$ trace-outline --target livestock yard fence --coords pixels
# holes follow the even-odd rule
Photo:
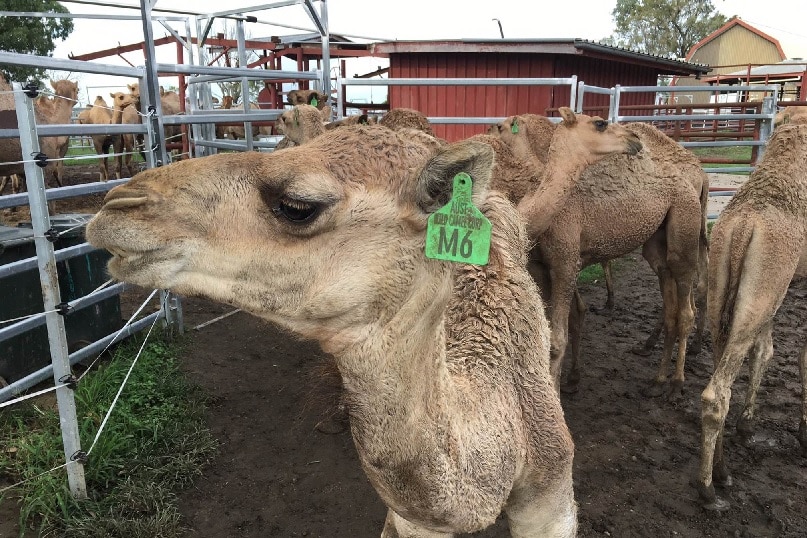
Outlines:
[[[46,189],[44,166],[57,160],[40,154],[39,138],[53,136],[82,137],[131,134],[144,138],[145,167],[153,168],[170,162],[166,129],[179,128],[182,134],[182,157],[200,157],[222,151],[272,151],[276,142],[253,138],[251,127],[253,122],[273,122],[284,109],[252,109],[249,105],[249,80],[293,81],[335,95],[337,118],[341,117],[346,102],[345,89],[350,86],[467,86],[490,85],[553,86],[569,89],[569,107],[579,112],[596,112],[613,121],[649,121],[687,147],[752,146],[753,158],[737,166],[704,169],[716,172],[749,172],[765,147],[776,111],[778,86],[640,87],[599,87],[587,85],[575,76],[564,78],[511,78],[397,79],[337,78],[333,85],[328,62],[329,34],[325,1],[318,14],[309,0],[302,3],[322,37],[322,70],[311,71],[212,66],[203,42],[215,18],[229,18],[236,23],[240,65],[246,65],[244,24],[249,21],[244,12],[297,3],[290,2],[183,17],[152,15],[153,0],[141,0],[140,14],[130,17],[143,20],[145,65],[141,68],[0,52],[0,63],[42,67],[50,70],[111,75],[136,80],[141,88],[141,124],[37,124],[33,100],[42,91],[15,81],[13,85],[17,126],[0,129],[0,138],[19,138],[28,192],[0,196],[0,209],[29,205],[35,254],[0,266],[0,280],[37,269],[41,292],[42,310],[10,319],[0,319],[0,344],[46,325],[50,363],[9,381],[9,386],[0,389],[0,407],[31,397],[18,395],[51,378],[59,406],[66,466],[71,491],[78,499],[86,496],[83,471],[87,456],[78,437],[73,390],[77,382],[71,367],[78,362],[98,356],[112,344],[159,321],[175,331],[182,331],[181,299],[165,290],[159,291],[159,311],[135,320],[145,303],[127,324],[70,351],[65,324],[80,311],[88,311],[125,290],[124,284],[103,285],[66,300],[59,291],[64,262],[94,253],[93,247],[83,241],[57,249],[59,234],[48,211],[48,202],[107,191],[127,182],[129,178]],[[619,103],[625,94],[638,93],[667,96],[702,91],[720,95],[752,90],[758,101],[704,106],[698,109],[663,103],[624,106]],[[181,43],[189,58],[186,64],[156,63],[152,23],[162,24]],[[188,97],[184,114],[163,115],[159,94],[160,75],[179,75],[181,93]],[[244,100],[243,110],[214,110],[210,84],[229,80],[240,81]],[[505,115],[485,117],[429,117],[433,124],[494,124],[504,119]],[[215,125],[235,121],[244,124],[245,140],[217,139]],[[591,96],[608,96],[608,106],[590,104]],[[186,28],[184,37],[167,23],[178,22]],[[82,323],[90,325],[102,324],[100,319],[89,317]],[[547,110],[523,110],[543,114]],[[124,17],[111,14],[110,20]]]

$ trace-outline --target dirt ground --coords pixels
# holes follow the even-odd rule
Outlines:
[[[589,312],[583,336],[583,374],[578,394],[562,397],[566,418],[575,440],[575,493],[579,508],[579,536],[794,537],[807,535],[807,459],[800,454],[797,438],[801,389],[798,379],[798,355],[805,342],[804,322],[807,318],[807,282],[794,282],[774,324],[775,354],[760,390],[757,428],[751,439],[740,439],[734,428],[745,393],[746,370],[735,385],[726,433],[726,455],[735,486],[719,491],[732,505],[729,511],[714,514],[700,509],[691,481],[699,462],[700,396],[713,366],[710,347],[687,360],[685,395],[679,399],[647,398],[641,392],[654,376],[661,350],[650,357],[635,356],[628,350],[646,337],[660,312],[660,297],[656,279],[640,256],[628,255],[618,263],[616,306],[612,314]],[[316,346],[301,342],[254,317],[240,312],[195,331],[192,327],[232,311],[232,307],[197,299],[185,300],[185,322],[189,343],[183,365],[189,376],[212,394],[208,423],[222,446],[219,455],[190,489],[180,495],[180,507],[191,538],[336,537],[366,538],[379,536],[386,510],[359,467],[350,433],[322,434],[314,427],[335,408],[334,391],[318,373],[324,357]],[[590,306],[601,306],[606,298],[603,283],[582,286],[582,295]],[[494,527],[474,535],[483,538],[509,537],[505,520],[501,518]],[[128,309],[138,298],[127,297]]]

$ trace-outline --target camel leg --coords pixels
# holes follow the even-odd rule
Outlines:
[[[567,347],[570,363],[565,385],[561,387],[562,392],[572,394],[578,392],[580,377],[579,364],[580,350],[580,346],[582,335],[581,329],[586,315],[586,306],[579,292],[576,288],[570,308],[568,336],[568,345]]]
[[[123,176],[122,170],[123,164],[123,158],[122,154],[123,148],[123,141],[122,136],[117,136],[113,144],[113,150],[115,154],[114,160],[116,169],[117,179],[121,179]]]
[[[579,271],[578,264],[559,264],[559,267],[550,269],[552,291],[551,292],[550,345],[550,370],[555,383],[555,388],[559,390],[562,364],[568,342],[568,333],[571,305],[576,289],[576,277]],[[582,331],[582,326],[577,326],[577,331]]]
[[[519,488],[513,492],[505,507],[505,512],[507,516],[510,531],[512,538],[536,538],[551,537],[560,538],[576,536],[577,524],[577,506],[573,498],[572,483],[555,490],[546,491],[546,488],[534,487]]]
[[[752,351],[749,358],[749,381],[745,404],[737,425],[737,431],[745,435],[749,435],[752,433],[756,403],[756,398],[762,377],[773,354],[772,331],[772,325],[769,323],[762,331],[756,340]]]
[[[705,238],[700,239],[697,279],[697,283],[694,295],[694,309],[696,318],[696,327],[694,336],[687,352],[691,355],[696,355],[701,352],[703,345],[703,337],[705,332],[706,322],[708,287],[708,244]]]
[[[440,533],[428,530],[418,526],[406,520],[400,516],[391,509],[388,509],[388,512],[383,530],[381,534],[381,538],[450,538],[454,536],[453,534]]]
[[[615,303],[614,296],[615,294],[614,289],[612,269],[612,264],[610,260],[601,264],[603,270],[606,283],[607,299],[604,308],[605,311],[612,311]]]
[[[799,429],[798,437],[802,450],[802,455],[807,457],[807,346],[806,344],[802,350],[799,363],[801,383],[802,385],[802,411]]]

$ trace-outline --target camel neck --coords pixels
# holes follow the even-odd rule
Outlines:
[[[583,157],[578,149],[571,148],[561,140],[553,140],[549,150],[548,159],[539,188],[525,196],[518,205],[519,212],[526,218],[528,224],[527,229],[529,237],[534,239],[544,233],[551,225],[558,212],[563,208],[583,172],[590,163]]]

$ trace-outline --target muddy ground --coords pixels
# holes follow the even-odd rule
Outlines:
[[[750,439],[739,438],[734,427],[745,390],[745,368],[735,386],[726,434],[726,452],[735,486],[718,492],[731,502],[730,510],[720,513],[704,512],[690,483],[698,465],[700,394],[713,367],[710,346],[687,361],[685,395],[675,400],[644,397],[641,391],[655,375],[660,349],[650,357],[633,356],[628,350],[646,337],[660,311],[660,297],[656,279],[640,256],[628,255],[618,264],[616,307],[611,314],[591,312],[587,317],[583,341],[583,374],[579,394],[562,396],[566,417],[576,443],[575,482],[580,536],[794,537],[807,535],[807,460],[801,455],[796,438],[800,409],[797,355],[805,341],[804,322],[807,318],[807,282],[794,283],[775,320],[774,337],[775,354],[760,390],[757,429]],[[184,364],[190,378],[207,389],[212,397],[208,423],[221,444],[221,452],[192,488],[180,495],[181,510],[191,538],[324,537],[366,538],[379,536],[386,510],[361,471],[349,433],[323,434],[314,427],[334,409],[334,393],[318,372],[324,358],[316,346],[304,343],[243,312],[196,330],[191,328],[233,310],[229,307],[197,299],[184,302],[189,343]],[[601,306],[606,298],[602,283],[583,285],[581,294],[590,305]],[[485,538],[507,537],[506,523],[502,518],[494,527],[474,535]],[[92,209],[100,197],[95,198],[60,211]],[[138,300],[133,295],[125,300],[129,308]]]

